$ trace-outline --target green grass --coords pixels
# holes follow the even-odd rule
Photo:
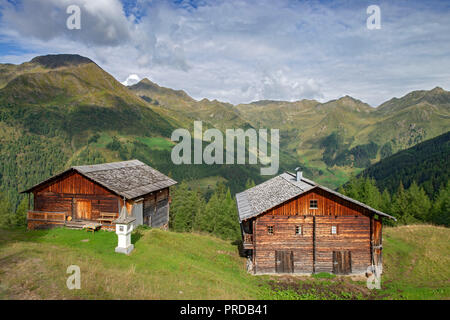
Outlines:
[[[423,225],[413,225],[393,228],[385,228],[383,238],[384,242],[383,249],[385,264],[384,276],[382,280],[383,291],[394,299],[450,299],[450,271],[447,269],[450,264],[450,233],[449,228]]]
[[[382,279],[382,290],[370,290],[366,288],[365,277],[344,277],[321,273],[311,276],[252,276],[245,271],[246,259],[239,256],[237,246],[208,235],[169,232],[156,229],[140,228],[133,233],[132,240],[136,249],[128,256],[113,252],[118,240],[115,233],[103,231],[92,233],[83,231],[64,229],[29,231],[22,229],[1,229],[0,234],[0,299],[284,299],[300,300],[309,299],[331,299],[335,300],[360,299],[446,299],[450,298],[449,283],[449,229],[429,226],[412,226],[408,227],[384,228],[384,271]],[[81,270],[81,290],[68,290],[66,286],[67,275],[66,270],[69,265],[79,265]]]
[[[197,179],[188,181],[188,183],[191,187],[196,188],[197,188],[202,191],[205,191],[209,189],[213,189],[216,185],[217,183],[221,182],[226,183],[227,181],[226,179],[220,176],[209,176],[211,177],[206,177],[201,179]]]
[[[171,141],[167,139],[160,137],[150,137],[152,138],[146,137],[137,137],[136,140],[140,142],[145,144],[152,149],[166,150],[170,151],[174,145],[175,144]]]

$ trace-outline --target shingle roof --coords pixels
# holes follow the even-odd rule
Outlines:
[[[119,195],[128,199],[134,199],[144,195],[176,184],[177,182],[156,170],[138,160],[127,161],[101,164],[93,165],[75,166],[65,171],[42,182],[23,192],[29,192],[42,185],[63,175],[69,171],[73,170],[83,175]]]
[[[240,193],[236,194],[236,199],[239,217],[240,222],[259,215],[274,207],[315,188],[319,188],[351,202],[359,205],[372,211],[377,214],[397,220],[395,218],[358,201],[341,194],[318,184],[308,179],[304,178],[297,182],[295,174],[287,173],[282,174],[244,191]]]

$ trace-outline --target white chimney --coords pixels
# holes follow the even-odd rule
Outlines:
[[[296,173],[296,181],[299,181],[297,182],[301,181],[301,180],[303,177],[302,171],[300,171],[300,168],[297,168],[295,169]]]

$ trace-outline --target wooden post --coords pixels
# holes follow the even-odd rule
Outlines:
[[[313,219],[313,273],[315,273],[316,255],[316,218],[314,214]]]
[[[254,219],[252,224],[253,232],[253,238],[252,236],[253,244],[252,256],[253,262],[253,270],[256,275],[256,235],[255,231],[256,229],[256,225],[257,219]]]
[[[374,247],[373,249],[374,241],[373,235],[374,233],[374,226],[373,219],[374,221],[373,213],[370,218],[370,251],[371,263],[374,264]]]

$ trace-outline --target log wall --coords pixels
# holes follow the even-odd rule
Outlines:
[[[169,188],[166,188],[154,193],[148,195],[144,197],[143,220],[145,224],[151,226],[151,227],[167,229],[169,220],[169,199],[170,197],[169,192]]]
[[[84,177],[76,172],[72,172],[63,177],[48,184],[39,189],[34,191],[34,211],[64,212],[69,212],[69,215],[75,218],[77,207],[77,202],[90,203],[91,214],[90,219],[93,220],[100,217],[100,212],[110,212],[119,213],[119,197],[112,193],[108,190]]]
[[[381,239],[381,222],[373,219],[373,215],[367,209],[320,189],[315,189],[270,210],[254,219],[254,240],[253,261],[256,273],[275,273],[275,251],[293,251],[294,273],[333,272],[333,251],[351,251],[351,257],[352,273],[364,273],[371,262],[371,227],[375,230],[377,239]],[[309,208],[310,200],[318,200],[318,209]],[[296,226],[301,226],[302,234],[296,234]],[[331,229],[334,225],[337,229],[337,234],[332,234]],[[273,226],[273,234],[268,233],[268,226]]]

